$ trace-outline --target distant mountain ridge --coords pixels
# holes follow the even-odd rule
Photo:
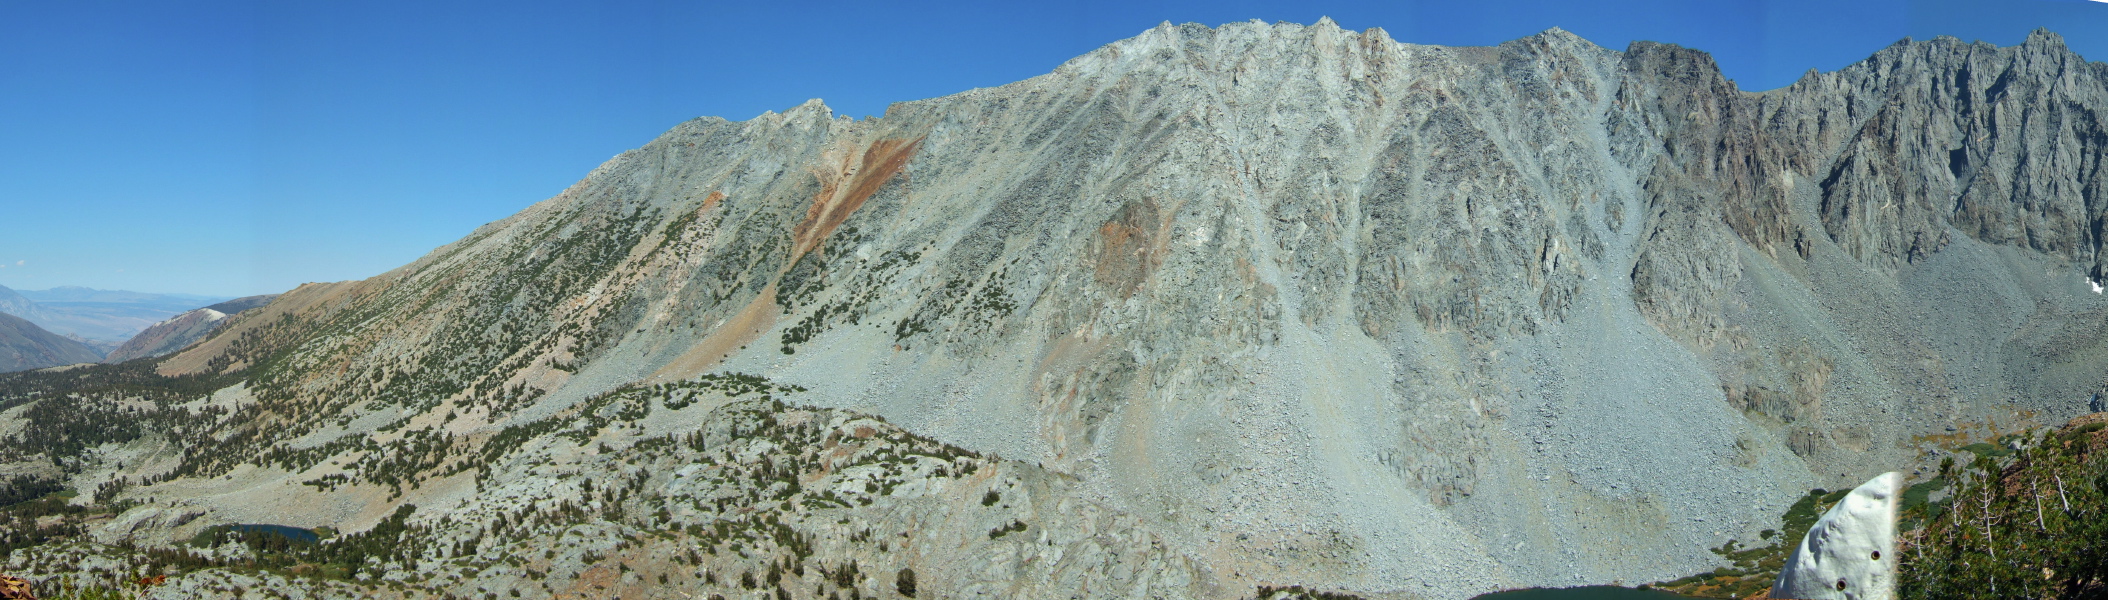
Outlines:
[[[153,324],[193,309],[231,299],[227,297],[137,292],[120,290],[103,290],[78,286],[62,286],[44,290],[11,290],[0,285],[0,311],[29,320],[54,333],[82,338],[91,345],[113,347],[126,341]]]
[[[85,363],[99,362],[102,354],[79,342],[54,334],[25,319],[9,314],[0,314],[0,373]]]
[[[141,358],[163,355],[180,350],[205,337],[227,323],[228,317],[267,304],[279,295],[272,294],[244,297],[188,311],[149,327],[109,352],[104,362],[118,363]]]
[[[33,300],[12,289],[0,285],[0,313],[8,314],[27,319],[35,319],[48,318],[49,314]]]
[[[265,305],[280,295],[278,294],[265,294],[238,298],[203,307],[230,315]]]
[[[59,286],[44,290],[17,290],[16,293],[35,302],[47,304],[58,303],[99,303],[143,305],[167,309],[186,306],[194,308],[200,305],[228,300],[228,297],[185,294],[140,292],[124,290],[105,290],[80,286]]]

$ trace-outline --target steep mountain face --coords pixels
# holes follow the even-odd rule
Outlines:
[[[245,297],[188,311],[149,327],[109,352],[103,362],[116,363],[173,353],[201,340],[226,323],[229,316],[264,305],[278,296],[274,294]]]
[[[76,341],[49,332],[24,319],[8,314],[0,314],[0,373],[95,362],[100,360],[101,354]]]
[[[563,588],[528,574],[575,566],[476,562],[508,529],[477,524],[498,488],[538,506],[600,501],[574,518],[612,536],[697,535],[756,523],[790,527],[772,546],[681,560],[677,584],[703,591],[732,588],[728,574],[849,556],[798,551],[800,535],[874,546],[870,533],[822,528],[792,506],[826,506],[839,525],[874,521],[885,544],[863,563],[921,570],[925,593],[1001,595],[972,581],[1017,581],[1018,589],[1131,586],[1135,563],[1165,566],[1177,582],[1154,588],[1205,598],[1247,595],[1256,585],[1301,584],[1401,597],[1452,598],[1516,586],[1665,580],[1713,568],[1727,539],[1752,540],[1810,486],[1846,486],[1920,460],[1923,438],[1955,424],[2059,419],[2084,411],[2108,364],[2108,303],[2087,284],[2104,277],[2103,71],[2041,31],[2017,47],[1905,41],[1836,73],[1812,73],[1791,87],[1751,94],[1739,90],[1696,50],[1641,42],[1623,53],[1556,30],[1496,47],[1448,49],[1316,25],[1163,26],[1071,61],[1053,73],[997,88],[893,105],[881,119],[838,118],[817,102],[743,122],[687,121],[559,194],[411,264],[360,283],[307,284],[157,364],[171,398],[138,418],[146,424],[67,475],[77,488],[121,478],[155,483],[112,493],[146,501],[97,535],[105,540],[184,540],[212,523],[277,523],[353,531],[405,522],[454,541],[416,556],[376,559],[386,578],[462,592],[421,576],[449,560],[474,563],[487,585],[542,598]],[[906,496],[830,503],[797,494],[833,474],[832,464],[764,457],[812,440],[738,454],[789,486],[762,487],[732,503],[689,500],[647,451],[705,426],[739,394],[672,393],[748,372],[779,400],[867,414],[1059,482],[1041,506],[1090,507],[1125,520],[1120,544],[1062,535],[1056,509],[986,533],[1018,545],[963,546],[903,525]],[[73,386],[58,379],[19,381],[10,405],[35,402]],[[881,468],[915,490],[937,490],[935,471]],[[1031,570],[1089,550],[1103,561],[1072,571]],[[622,497],[567,492],[583,481],[624,481]]]

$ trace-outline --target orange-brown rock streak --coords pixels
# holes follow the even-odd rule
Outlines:
[[[790,259],[784,263],[785,272],[804,255],[817,247],[870,197],[902,170],[918,148],[923,138],[878,140],[867,146],[859,158],[845,161],[834,173],[819,173],[823,188],[816,194],[805,218],[791,233],[794,243]],[[743,309],[689,350],[654,373],[651,381],[671,381],[699,375],[767,332],[782,314],[776,300],[776,283],[771,283]],[[725,197],[723,193],[713,192],[705,201],[704,211]]]
[[[912,140],[898,139],[879,140],[869,145],[855,165],[846,164],[833,178],[823,178],[823,189],[816,195],[805,219],[793,231],[794,247],[789,264],[793,264],[806,253],[817,247],[842,223],[894,176],[900,173],[918,148],[922,138]]]
[[[1167,252],[1168,219],[1154,201],[1145,198],[1123,206],[1113,218],[1102,225],[1098,231],[1097,250],[1093,267],[1094,281],[1118,294],[1123,299],[1132,296],[1152,274]]]

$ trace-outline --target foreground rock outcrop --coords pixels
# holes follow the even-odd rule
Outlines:
[[[341,582],[243,577],[202,567],[274,567],[298,573],[336,572],[337,579],[386,582],[393,597],[451,597],[468,590],[510,597],[733,597],[775,592],[803,597],[899,597],[903,577],[920,597],[1221,597],[1246,591],[1171,548],[1130,515],[1076,498],[1074,479],[1027,464],[982,455],[915,436],[867,415],[784,405],[764,398],[791,390],[753,378],[725,377],[687,385],[626,388],[529,426],[556,434],[540,438],[500,434],[479,451],[488,460],[460,475],[476,489],[441,497],[420,495],[367,532],[328,543],[238,534],[221,519],[247,516],[210,510],[168,530],[153,527],[196,509],[157,502],[128,511],[94,541],[55,544],[14,553],[6,568],[35,577],[73,576],[72,586],[120,588],[142,574],[179,573],[148,592],[146,598],[214,597],[255,586],[300,599],[372,594]],[[325,474],[307,484],[331,492],[348,479]],[[130,545],[151,540],[179,549],[157,555]],[[576,436],[599,440],[596,447],[565,443]]]
[[[890,509],[924,474],[819,518],[859,529],[813,555],[868,593],[878,576],[835,566],[949,564],[956,594],[994,596],[1079,586],[1130,591],[1140,572],[1165,596],[1228,597],[1288,584],[1395,597],[1454,598],[1509,587],[1668,580],[1719,565],[1710,548],[1759,537],[1808,488],[1846,486],[1923,457],[1922,437],[1959,424],[2067,419],[2105,387],[2108,302],[2087,284],[2102,277],[2104,72],[2045,31],[2006,49],[1945,39],[1899,43],[1858,64],[1763,93],[1738,90],[1702,51],[1648,42],[1615,52],[1558,29],[1491,48],[1426,47],[1323,23],[1160,26],[1018,83],[892,106],[880,119],[839,118],[817,101],[743,122],[698,118],[604,164],[567,191],[371,280],[301,286],[165,359],[0,379],[0,407],[21,415],[0,448],[12,471],[61,482],[123,512],[70,539],[115,548],[176,544],[218,524],[272,524],[351,533],[480,523],[492,489],[549,494],[573,460],[608,469],[540,529],[460,530],[446,545],[359,556],[357,565],[402,565],[386,579],[429,592],[555,594],[559,587],[476,580],[477,573],[571,572],[690,530],[810,524],[777,500],[812,497],[801,469],[795,487],[761,481],[739,502],[699,496],[612,518],[607,489],[648,490],[685,468],[637,448],[644,436],[694,436],[715,425],[677,400],[595,403],[740,375],[770,382],[774,401],[874,416],[1048,482],[1035,499],[1097,516],[1047,527],[1019,515],[880,561],[937,508]],[[676,563],[721,575],[737,571],[785,582],[783,555],[737,552]],[[457,566],[444,560],[568,535],[593,540],[568,558],[496,554]],[[588,585],[651,585],[660,574],[631,567]],[[808,447],[778,445],[755,456],[807,457]],[[770,457],[761,471],[782,482],[790,468]]]
[[[1891,472],[1880,475],[1854,489],[1819,519],[1788,558],[1770,594],[1771,598],[1817,600],[1846,599],[1886,600],[1895,596],[1897,566],[1902,557],[1895,552],[1898,507],[1903,478],[1900,473]]]

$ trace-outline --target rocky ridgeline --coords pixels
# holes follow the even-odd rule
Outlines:
[[[2007,49],[1944,39],[1899,43],[1858,64],[1763,93],[1740,91],[1703,52],[1647,42],[1616,52],[1557,29],[1490,48],[1422,47],[1325,23],[1160,26],[1022,82],[892,106],[881,118],[840,118],[816,101],[742,122],[698,118],[604,164],[567,191],[369,281],[303,285],[163,359],[0,378],[0,456],[26,489],[78,489],[65,529],[23,533],[17,556],[88,547],[119,553],[178,547],[222,525],[272,524],[370,537],[416,529],[418,544],[353,556],[345,541],[302,546],[266,575],[462,595],[658,589],[742,590],[742,573],[797,597],[880,595],[908,568],[926,594],[991,596],[1089,588],[1211,598],[1300,589],[1451,599],[1507,587],[1670,580],[1719,566],[1731,541],[1755,541],[1810,488],[1849,486],[1983,433],[1953,425],[2068,419],[2104,390],[2108,303],[2087,284],[2102,277],[2102,74],[2045,31]],[[965,454],[876,425],[858,438],[852,414],[875,415]],[[211,554],[177,570],[251,576]]]

